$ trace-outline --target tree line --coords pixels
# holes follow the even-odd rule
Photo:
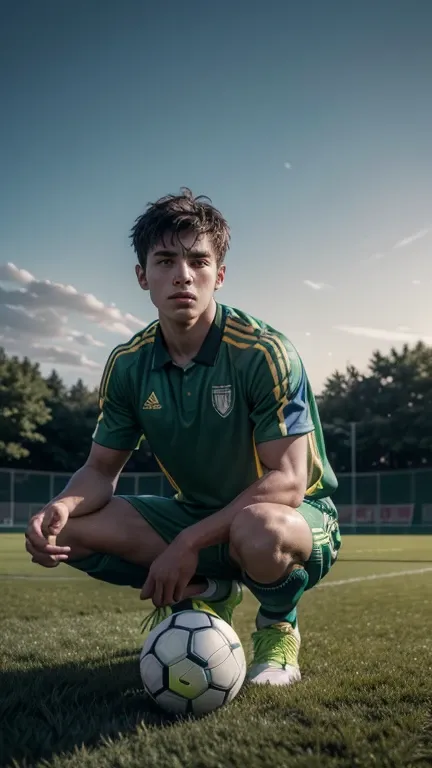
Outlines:
[[[357,472],[432,466],[432,348],[420,342],[411,347],[406,344],[400,352],[393,348],[386,356],[376,350],[371,357],[366,372],[361,372],[350,364],[344,372],[336,371],[325,381],[322,392],[317,398],[329,458],[337,472],[349,472],[351,464],[350,421],[356,423]],[[55,369],[45,378],[38,365],[25,357],[9,356],[0,346],[0,467],[52,471],[73,472],[86,460],[98,414],[98,390],[88,388],[81,379],[68,388]],[[160,471],[147,443],[143,442],[128,462],[126,471]]]

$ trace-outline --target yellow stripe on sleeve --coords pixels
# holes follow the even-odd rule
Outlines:
[[[288,403],[288,399],[286,393],[288,386],[288,376],[289,366],[287,352],[281,354],[281,349],[275,342],[272,336],[259,336],[258,338],[254,335],[228,327],[232,324],[228,318],[226,325],[226,330],[223,337],[223,341],[239,348],[248,348],[253,347],[263,352],[265,358],[272,376],[274,384],[273,392],[275,399],[279,404],[277,411],[277,415],[280,432],[282,437],[287,436],[287,430],[284,418],[284,408]],[[243,342],[239,342],[226,335],[229,333],[233,334],[245,340]],[[278,363],[279,373],[272,356],[266,345],[272,350]],[[283,345],[280,346],[284,349]]]
[[[312,432],[307,435],[308,439],[308,459],[309,463],[307,484],[309,486],[306,491],[306,496],[313,494],[315,490],[321,487],[321,483],[324,471],[316,442],[315,433]]]
[[[99,389],[99,395],[100,407],[102,407],[105,398],[110,377],[116,361],[122,355],[134,352],[146,344],[154,342],[157,327],[153,326],[143,334],[136,335],[127,343],[116,347],[109,357],[105,366]]]

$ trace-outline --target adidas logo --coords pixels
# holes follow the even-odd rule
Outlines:
[[[161,405],[156,395],[153,391],[145,402],[143,406],[143,409],[152,410],[161,409]]]

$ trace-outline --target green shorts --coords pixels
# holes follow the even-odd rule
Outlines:
[[[309,577],[307,590],[317,584],[329,571],[337,557],[341,542],[337,511],[330,498],[304,502],[298,509],[310,527],[313,539],[313,547],[311,556],[305,567]],[[171,498],[152,496],[140,496],[120,495],[133,505],[136,510],[161,537],[168,544],[182,531],[204,517],[202,510]],[[114,555],[96,553],[86,558],[67,562],[70,566],[78,569],[97,579],[114,584],[141,588],[147,578],[147,569],[128,562]],[[217,579],[241,579],[241,572],[237,564],[229,556],[229,545],[225,543],[204,549],[199,554],[197,575]],[[211,515],[213,511],[209,510],[204,514]]]

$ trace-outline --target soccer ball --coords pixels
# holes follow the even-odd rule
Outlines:
[[[191,714],[199,716],[206,714],[233,700],[244,682],[246,671],[246,661],[242,645],[234,629],[226,622],[214,614],[203,610],[183,610],[166,618],[150,633],[143,646],[140,656],[140,673],[145,690],[160,707],[169,712],[186,715]]]

